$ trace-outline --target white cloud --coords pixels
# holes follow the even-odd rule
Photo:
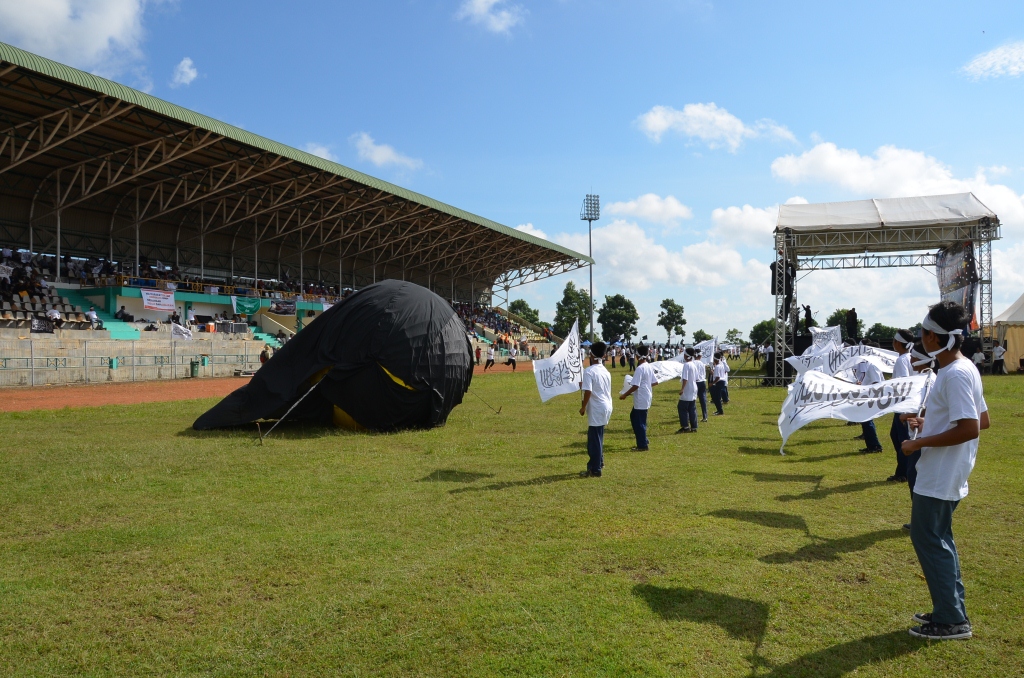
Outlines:
[[[744,140],[760,137],[770,137],[795,142],[795,137],[786,127],[768,119],[759,120],[751,126],[713,103],[686,104],[681,111],[669,106],[655,106],[637,119],[637,125],[652,141],[659,142],[665,133],[672,131],[703,141],[712,149],[724,146],[735,153]]]
[[[1024,73],[1024,41],[1018,41],[991,50],[975,57],[961,69],[964,73],[976,80],[986,78],[1004,76],[1017,77]]]
[[[742,243],[749,246],[771,248],[772,244],[771,238],[777,223],[779,204],[760,209],[745,203],[742,207],[732,206],[713,210],[712,215],[713,227],[710,234],[718,241],[733,243]],[[807,200],[798,195],[786,200],[786,204],[806,204]]]
[[[360,159],[369,162],[378,167],[393,165],[410,170],[415,170],[421,168],[423,164],[421,160],[404,155],[400,153],[390,145],[376,143],[368,133],[362,132],[350,137],[356,148]]]
[[[505,0],[464,0],[457,13],[455,18],[464,19],[482,26],[487,30],[494,33],[507,34],[516,26],[525,20],[526,10],[519,5],[507,5]]]
[[[336,163],[338,160],[337,156],[332,152],[329,146],[314,142],[310,142],[305,145],[303,150],[311,154]]]
[[[779,157],[771,165],[773,175],[795,184],[810,182],[830,183],[865,197],[897,197],[946,194],[970,191],[998,215],[1007,232],[1011,233],[1024,231],[1024,198],[1006,185],[989,183],[985,170],[979,169],[971,178],[956,178],[949,167],[938,160],[921,152],[888,145],[878,148],[873,155],[862,155],[854,149],[841,149],[831,142],[819,144],[802,154]]]
[[[744,261],[741,255],[733,249],[708,241],[692,244],[674,252],[660,244],[636,223],[623,220],[617,220],[611,224],[593,229],[595,272],[603,281],[606,287],[636,291],[646,290],[656,285],[714,287],[760,278],[767,275],[767,266],[754,260]],[[587,251],[587,234],[561,234],[554,239],[561,244],[577,251]]]
[[[514,230],[517,230],[542,239],[548,239],[547,235],[544,231],[537,228],[531,223],[527,223],[516,226]]]
[[[174,70],[171,86],[175,88],[184,85],[186,86],[196,79],[198,72],[191,58],[185,57],[177,65]]]
[[[690,208],[671,195],[664,198],[652,193],[648,193],[628,202],[615,202],[608,204],[605,208],[606,213],[622,216],[630,216],[649,222],[671,227],[677,225],[680,220],[693,218],[693,214]]]
[[[121,73],[141,57],[140,45],[144,35],[142,20],[147,0],[23,0],[19,1],[0,2],[0,39],[32,52],[84,69],[111,76]]]

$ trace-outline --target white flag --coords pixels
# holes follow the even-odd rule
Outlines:
[[[650,363],[655,376],[655,383],[660,384],[680,377],[683,371],[684,363],[671,360]]]
[[[583,364],[577,320],[574,324],[566,339],[550,358],[532,361],[536,381],[541,400],[545,402],[555,396],[579,391],[581,387]]]
[[[878,384],[864,385],[852,384],[830,376],[816,370],[809,370],[800,375],[795,382],[791,384],[778,421],[782,442],[780,453],[791,434],[808,423],[822,419],[837,419],[854,422],[864,422],[887,414],[898,413],[916,413],[920,411],[934,377],[930,372],[909,377],[889,380]]]
[[[842,347],[843,343],[840,326],[832,326],[823,328],[815,327],[808,328],[812,338],[812,345],[807,348],[802,355],[812,355],[820,352],[825,349],[829,348],[831,344]]]
[[[875,363],[883,372],[891,373],[899,354],[894,351],[863,345],[856,345],[843,348],[837,346],[829,350],[807,355],[786,357],[786,362],[793,366],[798,374],[819,368],[826,374],[833,375],[850,368],[861,357],[870,356],[879,360]]]
[[[626,374],[624,377],[624,383],[622,389],[618,394],[624,394],[628,391],[631,386],[632,382],[632,375]]]
[[[701,360],[705,365],[709,365],[713,364],[714,354],[716,352],[718,341],[716,336],[711,339],[709,339],[694,345],[695,351],[701,352]]]
[[[192,331],[176,323],[172,323],[171,332],[172,339],[192,340]]]

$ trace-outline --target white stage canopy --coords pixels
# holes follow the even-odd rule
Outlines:
[[[777,226],[778,230],[808,231],[885,228],[905,228],[935,226],[949,224],[967,225],[979,223],[984,219],[997,220],[996,215],[970,192],[946,195],[865,200],[811,204],[792,204],[780,206]]]

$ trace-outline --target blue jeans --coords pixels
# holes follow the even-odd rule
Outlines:
[[[717,412],[719,414],[723,414],[723,410],[722,405],[723,401],[722,394],[722,387],[725,385],[720,381],[711,385],[711,396]]]
[[[636,447],[642,450],[649,448],[649,441],[647,437],[647,421],[648,409],[640,410],[633,408],[630,413],[630,420],[636,440]]]
[[[697,381],[697,394],[701,409],[703,421],[707,419],[707,381]]]
[[[589,458],[587,469],[593,475],[600,476],[603,468],[603,439],[605,428],[604,426],[589,426],[588,430],[587,447]]]
[[[867,449],[872,450],[880,450],[881,446],[877,436],[875,425],[873,419],[866,422],[862,422],[862,431]]]
[[[959,624],[967,619],[959,560],[952,532],[952,516],[959,502],[913,494],[911,525],[911,539],[927,582],[933,605],[932,622],[944,624]]]
[[[910,435],[909,426],[904,422],[900,421],[900,414],[894,414],[892,425],[890,431],[890,437],[895,449],[897,460],[896,470],[894,474],[899,477],[907,477],[907,464],[908,456],[903,454],[902,449],[902,442],[910,439]]]
[[[681,428],[696,431],[698,427],[696,409],[696,400],[689,401],[679,400],[677,404],[677,409]]]

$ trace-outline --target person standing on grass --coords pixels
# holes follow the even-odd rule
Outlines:
[[[700,404],[702,416],[700,421],[703,423],[708,421],[707,414],[707,395],[706,366],[702,359],[702,352],[696,351],[694,357],[694,363],[696,370],[696,376],[697,398]]]
[[[853,368],[856,376],[858,385],[872,385],[884,382],[884,376],[878,367],[863,357]],[[863,433],[857,438],[864,440],[866,447],[860,450],[861,454],[879,453],[883,451],[877,436],[877,431],[873,418],[861,423]]]
[[[487,358],[486,362],[484,366],[484,371],[487,371],[487,369],[494,366],[495,349],[493,344],[488,347]]]
[[[916,339],[910,350],[912,374],[932,371],[935,367],[934,359],[927,354],[920,339]],[[916,465],[922,453],[918,450],[908,455],[904,454],[906,461],[906,476],[911,499],[912,500],[917,477]],[[905,424],[912,415],[903,413],[900,420]],[[911,523],[903,524],[903,529],[909,532],[911,528]],[[923,401],[921,409],[925,409],[927,403]]]
[[[630,388],[624,393],[620,395],[620,400],[624,400],[628,396],[633,395],[634,399],[630,415],[630,420],[636,441],[636,446],[630,449],[634,451],[647,451],[649,447],[649,440],[647,436],[647,416],[653,400],[653,387],[657,384],[653,369],[647,361],[648,347],[641,343],[636,349],[638,363],[633,375]]]
[[[587,447],[589,458],[586,470],[580,473],[580,477],[601,477],[603,470],[603,439],[605,427],[609,422],[613,407],[611,392],[611,376],[602,361],[606,351],[606,343],[597,341],[590,348],[590,365],[583,373],[581,386],[583,394],[583,402],[579,414],[588,416],[588,428]]]
[[[994,375],[997,374],[1004,374],[1004,357],[1007,351],[1007,342],[1005,341],[1001,344],[997,344],[993,347],[992,352],[993,361],[991,373]]]
[[[902,419],[900,414],[894,414],[890,430],[890,439],[893,443],[896,456],[896,468],[893,475],[886,479],[890,482],[907,482],[907,463],[908,457],[902,453],[902,442],[910,438],[909,427]],[[892,371],[892,378],[894,379],[912,376],[913,370],[910,351],[914,344],[914,337],[910,331],[902,329],[897,331],[892,340],[892,346],[894,351],[899,354]]]
[[[636,366],[635,355],[635,349],[631,348],[627,348],[627,352],[628,368],[631,372],[635,370]]]
[[[680,427],[676,434],[697,432],[698,427],[696,411],[698,362],[694,360],[695,350],[691,347],[685,349],[683,370],[681,376],[681,387],[679,399],[677,406],[680,423]],[[699,370],[703,372],[703,365],[699,364]]]
[[[911,429],[920,432],[918,439],[903,441],[903,450],[906,455],[921,450],[913,496],[910,535],[929,589],[933,605],[932,612],[913,615],[920,624],[909,631],[915,637],[939,640],[971,638],[972,628],[965,608],[965,594],[958,555],[952,531],[952,516],[959,503],[968,493],[968,478],[974,466],[978,450],[980,431],[989,428],[990,423],[980,375],[960,351],[963,329],[971,321],[971,315],[958,303],[944,301],[930,308],[922,323],[922,343],[928,354],[936,359],[939,369],[929,394],[924,416],[906,418]]]
[[[729,394],[728,390],[729,374],[731,371],[727,357],[724,353],[722,359],[722,363],[724,374],[725,375],[721,387],[721,395],[723,404],[729,404]]]
[[[712,371],[711,396],[716,409],[713,415],[718,416],[724,415],[723,404],[723,390],[728,380],[728,372],[721,352],[716,352],[714,355]]]

